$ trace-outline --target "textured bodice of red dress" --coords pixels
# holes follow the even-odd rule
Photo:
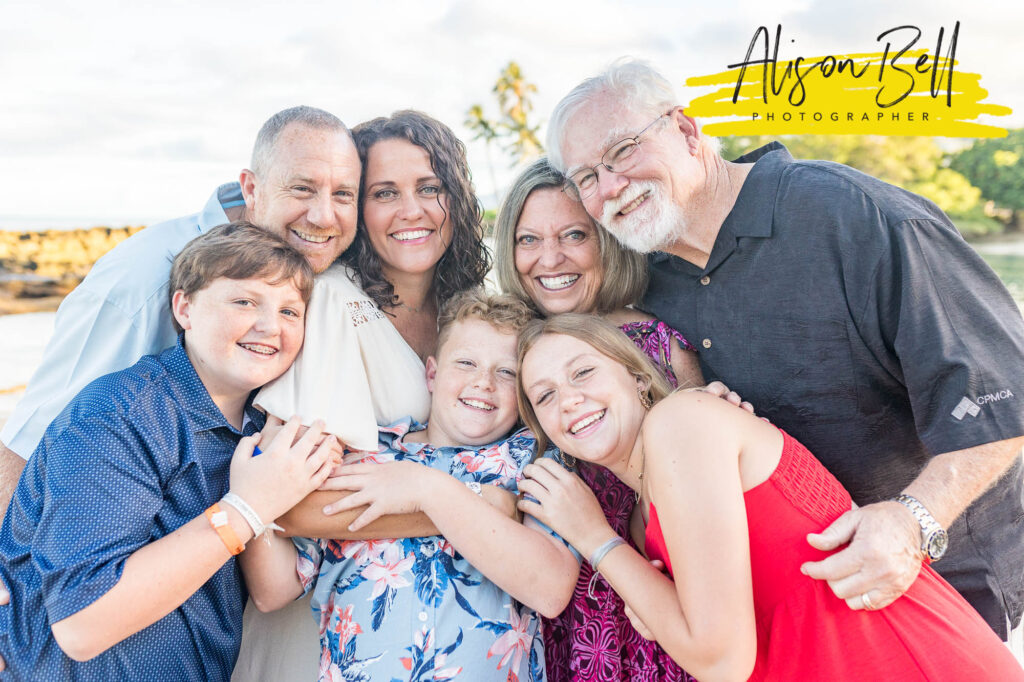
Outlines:
[[[832,593],[827,583],[800,574],[801,563],[823,559],[828,554],[813,549],[806,541],[807,533],[819,532],[852,506],[850,497],[837,480],[798,442],[784,433],[784,447],[779,463],[770,478],[744,494],[750,542],[750,554],[757,637],[757,656],[752,680],[824,680],[835,682],[850,680],[972,680],[1024,680],[1024,672],[1008,649],[966,601],[927,565],[905,595],[887,607],[874,612],[854,611]],[[652,504],[645,540],[649,559],[662,559],[672,572],[656,510]]]

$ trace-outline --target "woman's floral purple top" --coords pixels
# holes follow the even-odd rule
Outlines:
[[[605,682],[633,680],[640,682],[685,682],[694,679],[681,669],[656,643],[642,638],[631,625],[625,614],[622,601],[601,575],[595,575],[587,562],[582,562],[578,581],[571,601],[563,613],[554,619],[544,619],[544,635],[548,682]],[[629,519],[635,504],[635,493],[606,469],[580,462],[577,471],[595,493],[612,528],[634,548],[629,532]],[[674,388],[678,382],[670,366],[673,339],[683,350],[694,350],[693,346],[677,331],[660,320],[624,324],[621,328],[663,371]]]

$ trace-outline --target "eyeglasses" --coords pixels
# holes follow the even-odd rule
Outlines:
[[[624,173],[635,167],[643,157],[640,151],[640,138],[653,126],[672,112],[669,112],[658,117],[633,137],[623,139],[609,147],[601,157],[601,162],[594,166],[580,169],[568,177],[567,188],[577,195],[581,200],[586,199],[593,195],[598,185],[597,169],[603,167],[614,173]]]

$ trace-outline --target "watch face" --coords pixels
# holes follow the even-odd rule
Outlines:
[[[945,530],[940,529],[930,534],[927,540],[926,549],[926,553],[932,561],[936,561],[944,555],[948,547],[948,536]]]

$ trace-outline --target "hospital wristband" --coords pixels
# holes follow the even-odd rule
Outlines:
[[[236,509],[245,520],[253,531],[255,537],[259,537],[269,530],[274,530],[283,531],[283,528],[275,523],[264,524],[259,516],[253,508],[242,498],[229,490],[220,501],[229,505]]]
[[[235,556],[241,553],[244,549],[244,545],[240,540],[231,525],[226,511],[222,511],[218,503],[215,503],[205,510],[204,514],[215,531],[231,555]]]

